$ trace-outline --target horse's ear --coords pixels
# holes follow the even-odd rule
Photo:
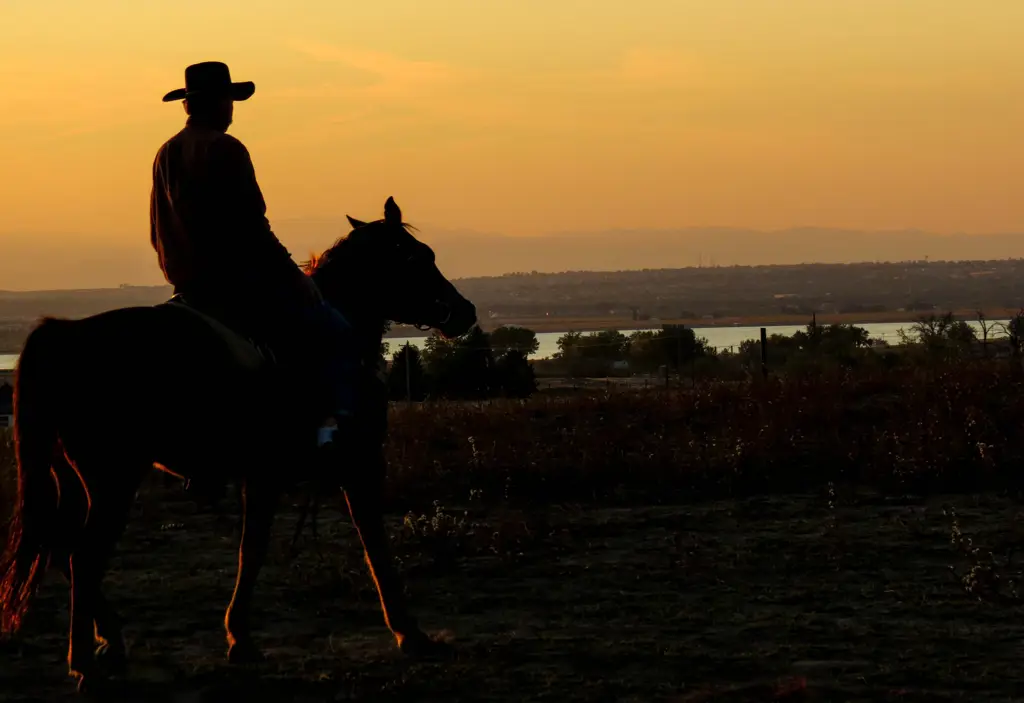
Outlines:
[[[385,218],[385,222],[389,224],[398,225],[402,225],[402,214],[400,208],[394,201],[393,197],[389,197],[386,202],[384,208]]]
[[[353,228],[356,229],[366,225],[366,223],[362,221],[356,219],[350,216],[346,215],[348,221]]]

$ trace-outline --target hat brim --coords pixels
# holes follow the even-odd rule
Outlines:
[[[244,101],[249,99],[254,94],[255,90],[254,82],[250,81],[239,82],[231,83],[226,92],[225,96],[234,101]],[[189,97],[203,95],[205,91],[194,91],[190,93],[184,88],[180,88],[167,93],[163,98],[164,102],[183,100]]]

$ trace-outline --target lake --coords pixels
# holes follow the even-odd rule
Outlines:
[[[759,339],[760,333],[760,326],[694,327],[698,337],[705,337],[711,346],[719,350],[734,349],[746,340]],[[881,339],[893,344],[898,342],[900,329],[909,329],[914,322],[874,323],[857,325],[866,329],[872,338]],[[565,332],[537,333],[539,348],[532,358],[549,358],[557,352],[557,341]],[[407,342],[421,349],[426,337],[394,337],[384,340],[390,344],[392,354]],[[775,334],[789,335],[805,329],[807,325],[775,325],[767,327],[768,335]],[[17,355],[0,354],[0,371],[13,369],[17,360]],[[980,327],[976,321],[969,322],[980,334]],[[990,322],[1007,324],[1008,320],[996,320]],[[627,336],[632,332],[623,331]]]
[[[735,350],[743,341],[760,339],[760,326],[693,327],[698,337],[706,338],[710,345],[720,351]],[[867,330],[870,337],[884,340],[892,344],[899,343],[899,330],[908,330],[915,322],[870,323],[857,325]],[[537,333],[538,351],[532,358],[549,358],[558,351],[557,342],[566,332]],[[395,337],[385,339],[390,345],[390,351],[393,353],[406,343],[422,348],[424,337],[415,337],[409,338]],[[791,335],[806,328],[806,324],[800,325],[778,325],[766,326],[767,334]],[[980,334],[980,326],[975,322],[969,322],[976,330]],[[999,323],[1007,324],[1009,320],[994,320],[989,323]],[[621,331],[628,336],[633,331]],[[998,336],[990,332],[990,337]],[[657,328],[650,331],[657,331],[661,328]]]

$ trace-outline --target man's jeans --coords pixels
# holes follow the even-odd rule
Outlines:
[[[316,395],[314,400],[320,412],[340,419],[353,415],[356,411],[361,370],[361,364],[353,328],[346,318],[335,308],[325,301],[315,305],[288,310],[276,309],[263,317],[261,336],[268,342],[282,365],[303,387],[315,389]]]
[[[326,412],[339,418],[353,415],[356,410],[357,396],[361,373],[361,365],[353,327],[339,311],[327,302],[303,309],[299,318],[302,329],[297,330],[303,348],[298,352],[302,357],[310,359],[316,372],[315,387],[323,389],[324,407]]]
[[[250,294],[205,294],[201,291],[183,292],[184,299],[217,319],[227,320],[241,332],[268,344],[290,376],[298,377],[302,387],[320,391],[315,400],[319,412],[341,418],[354,414],[360,394],[358,389],[362,376],[362,364],[352,325],[336,308],[324,301],[314,305],[298,305],[293,302]]]

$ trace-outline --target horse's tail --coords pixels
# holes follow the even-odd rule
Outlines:
[[[27,338],[17,366],[14,397],[14,430],[17,467],[17,499],[8,528],[8,544],[0,565],[0,633],[13,633],[19,628],[30,601],[48,565],[57,526],[59,487],[52,469],[52,462],[59,438],[57,418],[55,411],[60,375],[58,365],[62,333],[70,322],[45,317]]]

